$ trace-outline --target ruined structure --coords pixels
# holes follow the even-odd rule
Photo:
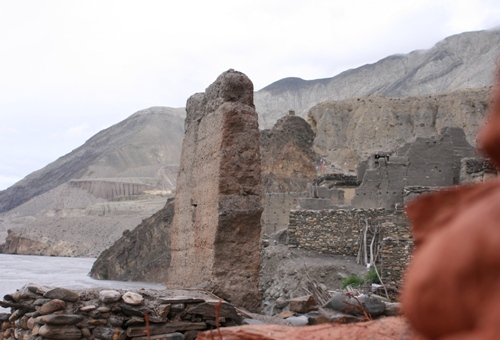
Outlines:
[[[319,157],[312,149],[315,135],[310,126],[303,118],[294,115],[291,109],[287,115],[278,120],[272,129],[261,131],[260,136],[262,171],[262,177],[265,194],[263,218],[263,234],[267,235],[286,228],[288,224],[288,212],[297,207],[299,198],[304,196],[303,193],[306,189],[309,182],[313,181],[317,174],[314,164]]]
[[[444,187],[459,184],[461,158],[474,156],[474,149],[467,141],[464,131],[459,128],[444,128],[437,138],[417,138],[415,142],[407,144],[399,148],[392,154],[375,154],[358,166],[358,176],[363,179],[352,202],[352,207],[369,208],[377,208],[382,207],[390,209],[403,204],[403,188],[411,186]]]
[[[298,204],[297,209],[282,213],[281,219],[288,219],[288,246],[314,250],[325,253],[358,256],[363,239],[373,240],[374,248],[379,255],[377,259],[385,282],[393,282],[400,284],[406,267],[410,260],[414,245],[410,230],[410,224],[402,209],[409,202],[419,195],[463,183],[482,182],[495,177],[497,173],[491,162],[477,155],[477,151],[467,141],[463,130],[459,128],[444,128],[438,137],[420,138],[399,148],[394,152],[381,152],[374,154],[358,166],[357,176],[336,174],[321,177],[310,184],[304,197],[294,197]]]
[[[258,119],[253,103],[253,84],[244,74],[233,70],[221,74],[205,93],[192,95],[187,102],[187,112],[180,168],[177,181],[174,216],[171,234],[171,261],[168,274],[168,288],[199,286],[209,289],[228,301],[251,310],[258,310],[260,303],[258,288],[258,279],[260,260],[260,243],[262,204],[262,195]]]
[[[388,210],[379,207],[378,209],[320,210],[315,211],[309,210],[296,210],[290,212],[290,221],[288,227],[288,246],[314,250],[322,253],[358,257],[359,264],[364,264],[362,247],[365,239],[368,247],[372,244],[374,255],[374,260],[385,283],[400,283],[407,265],[409,263],[414,246],[410,230],[410,224],[403,210]]]
[[[463,181],[483,180],[485,172],[493,176],[494,170],[487,166],[487,162],[474,157],[476,151],[467,141],[464,131],[459,128],[444,128],[438,137],[423,138],[419,137],[414,142],[406,144],[392,152],[379,152],[372,155],[358,165],[357,170],[357,176],[347,175],[332,175],[321,178],[310,185],[305,197],[299,200],[300,208],[314,210],[344,208],[383,208],[392,210],[403,206],[407,193],[418,193],[459,184],[462,177]],[[463,163],[461,159],[469,159]]]

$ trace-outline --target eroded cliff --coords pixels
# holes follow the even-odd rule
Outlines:
[[[291,115],[287,115],[279,120],[272,129],[261,131],[260,137],[261,157],[263,184],[266,192],[301,192],[305,190],[308,182],[312,181],[316,176],[316,170],[313,163],[319,158],[312,149],[315,135],[309,124],[303,118]]]
[[[378,95],[339,101],[329,101],[314,106],[307,115],[307,119],[316,133],[314,148],[320,155],[325,156],[332,162],[340,167],[354,170],[357,164],[373,153],[393,151],[406,143],[415,141],[417,137],[436,137],[444,127],[458,127],[464,130],[468,143],[474,146],[477,133],[484,121],[489,103],[489,87],[480,89],[459,90],[451,93],[402,98],[390,98]]]

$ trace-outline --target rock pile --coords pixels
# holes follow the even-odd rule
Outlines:
[[[63,288],[52,288],[30,284],[12,294],[6,295],[0,306],[11,308],[12,314],[0,314],[1,330],[0,339],[61,339],[65,340],[90,339],[120,340],[131,339],[139,340],[148,338],[146,331],[149,329],[150,339],[195,339],[200,331],[216,328],[216,312],[218,308],[218,321],[221,327],[241,325],[243,318],[232,305],[224,302],[217,308],[220,301],[200,292],[188,291],[164,291],[144,290],[134,291],[89,289],[76,292]],[[174,296],[178,293],[188,295]]]

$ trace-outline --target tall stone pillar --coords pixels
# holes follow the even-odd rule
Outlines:
[[[195,94],[188,99],[180,168],[177,181],[174,216],[171,234],[171,251],[172,255],[167,284],[169,289],[197,286],[212,290],[218,295],[236,305],[255,311],[260,307],[260,295],[258,289],[258,282],[260,263],[260,243],[262,204],[262,194],[258,118],[253,102],[253,85],[247,76],[240,72],[229,70],[219,76],[215,82],[207,88],[205,94]]]

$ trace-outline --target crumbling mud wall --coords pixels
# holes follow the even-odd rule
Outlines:
[[[375,154],[369,158],[365,169],[359,172],[363,174],[361,186],[356,189],[356,193],[352,203],[353,208],[375,208],[382,207],[390,209],[398,205],[402,207],[403,201],[403,188],[409,186],[426,186],[439,187],[455,185],[459,183],[460,167],[460,162],[462,158],[474,156],[474,148],[467,142],[465,132],[460,128],[447,128],[440,132],[440,137],[426,138],[417,138],[414,142],[405,145],[392,154]]]
[[[288,227],[290,211],[296,209],[300,198],[305,195],[301,193],[292,192],[288,193],[265,193],[264,210],[262,217],[263,233],[269,235],[278,231],[286,229]]]
[[[258,286],[260,259],[259,245],[261,232],[262,196],[258,119],[253,103],[253,84],[243,73],[230,70],[221,75],[205,92],[191,96],[188,101],[180,168],[177,181],[174,215],[171,234],[171,262],[168,275],[168,288],[199,286],[212,290],[220,296],[237,305],[256,311],[260,305]]]

